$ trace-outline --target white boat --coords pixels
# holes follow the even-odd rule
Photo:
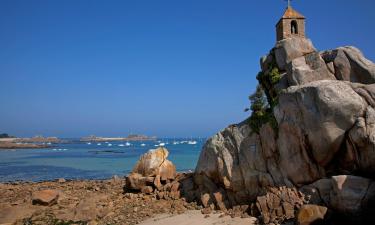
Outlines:
[[[108,146],[112,146],[112,144],[108,144]]]
[[[142,143],[141,145],[142,147],[146,146],[146,144]]]
[[[91,142],[88,142],[87,145],[91,145]]]
[[[165,146],[165,143],[162,142],[158,145],[162,147]]]
[[[194,145],[197,144],[197,141],[188,141],[189,146],[190,145]]]
[[[96,144],[99,146],[102,144],[100,143]]]
[[[127,142],[124,144],[127,146],[131,146],[131,143]]]
[[[47,145],[51,145],[53,143],[49,142],[48,141]]]
[[[122,144],[117,145],[120,147],[124,147],[126,145]]]
[[[160,145],[157,144],[153,146],[157,147]]]
[[[180,143],[176,141],[172,143],[174,144],[172,145],[178,145]]]

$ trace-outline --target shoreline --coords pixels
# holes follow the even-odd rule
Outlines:
[[[114,179],[125,179],[126,175],[118,175],[114,174],[106,178],[91,178],[93,179],[87,178],[67,178],[61,177],[52,179],[38,180],[34,181],[32,180],[24,180],[4,181],[0,181],[0,184],[25,184],[36,183],[53,182],[57,182],[61,179],[63,179],[67,182],[75,181],[79,181],[83,182],[88,181],[86,182],[93,181],[106,181]],[[177,171],[177,175],[189,174],[194,173],[194,169],[190,170]],[[130,173],[131,171],[127,172]]]

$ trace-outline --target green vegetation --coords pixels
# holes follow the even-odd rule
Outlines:
[[[278,103],[278,93],[275,86],[281,79],[280,73],[274,60],[268,65],[268,70],[265,72],[258,72],[257,79],[259,84],[253,94],[249,96],[249,99],[251,104],[250,109],[245,109],[245,111],[252,111],[251,115],[248,120],[249,124],[252,129],[252,131],[259,134],[260,129],[263,124],[270,123],[276,134],[278,133],[278,125],[276,120],[273,114],[273,109]],[[273,54],[272,52],[269,54]]]
[[[279,70],[276,64],[275,60],[273,60],[268,66],[268,70],[265,72],[259,72],[256,78],[261,86],[264,88],[267,99],[269,104],[272,110],[277,104],[278,102],[278,94],[275,88],[275,85],[280,81],[281,77]]]
[[[252,112],[251,116],[249,117],[248,122],[253,132],[258,133],[259,135],[260,128],[261,128],[263,124],[265,124],[269,122],[274,129],[277,129],[277,123],[275,118],[274,117],[272,110],[267,102],[267,98],[266,97],[265,92],[262,87],[263,86],[258,85],[256,90],[249,98],[251,105],[250,109],[245,109],[245,111],[247,111],[251,110]]]

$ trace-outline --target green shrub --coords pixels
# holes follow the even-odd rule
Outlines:
[[[253,132],[258,133],[263,124],[269,123],[275,131],[276,135],[278,132],[278,125],[276,120],[273,114],[273,109],[278,103],[278,93],[275,87],[276,84],[280,81],[281,77],[280,73],[275,61],[273,60],[268,66],[268,70],[264,72],[260,71],[256,77],[259,83],[255,91],[249,98],[251,104],[250,108],[245,109],[245,111],[249,111],[251,109],[252,112],[250,117],[248,119],[249,124]],[[269,53],[273,55],[273,52]]]

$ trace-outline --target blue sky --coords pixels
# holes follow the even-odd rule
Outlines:
[[[167,0],[108,1],[80,0],[23,0],[0,0],[0,131],[19,136],[29,136],[39,134],[48,136],[75,137],[93,134],[105,136],[124,136],[130,132],[161,136],[210,136],[229,124],[239,122],[248,116],[242,111],[248,104],[247,96],[255,89],[260,57],[268,52],[275,45],[275,25],[286,7],[285,1],[279,0],[191,0],[187,1]],[[312,1],[295,0],[293,6],[307,17],[307,35],[320,50],[346,45],[354,45],[361,49],[368,58],[375,62],[374,21],[375,0],[349,0]]]

